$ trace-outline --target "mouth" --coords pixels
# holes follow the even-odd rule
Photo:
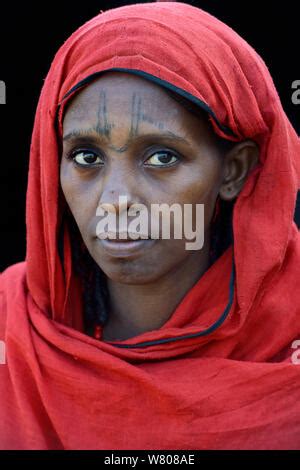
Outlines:
[[[110,255],[114,257],[121,257],[123,258],[132,256],[140,253],[154,244],[158,240],[149,238],[141,238],[134,240],[129,238],[125,239],[116,238],[112,239],[107,239],[109,238],[104,239],[98,238],[98,240],[101,244],[105,251]]]

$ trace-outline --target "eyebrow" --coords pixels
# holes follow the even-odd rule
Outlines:
[[[99,129],[90,128],[92,129],[75,129],[63,136],[63,141],[67,141],[75,139],[87,140],[96,136],[92,134],[97,134],[106,139],[107,139],[107,135]],[[147,133],[135,135],[129,137],[128,142],[130,142],[135,139],[147,138],[160,139],[168,139],[186,143],[186,144],[190,145],[188,141],[183,137],[173,133],[172,131],[168,131],[163,133]]]

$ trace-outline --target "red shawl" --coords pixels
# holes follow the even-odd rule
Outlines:
[[[284,112],[267,68],[255,51],[230,28],[200,9],[183,3],[161,2],[127,6],[102,12],[75,32],[58,51],[43,86],[36,114],[32,139],[27,197],[27,261],[9,267],[1,276],[0,301],[0,342],[7,350],[0,366],[0,448],[7,449],[300,449],[300,369],[295,340],[300,340],[300,252],[299,233],[293,220],[300,173],[300,146],[299,139]],[[236,202],[233,218],[234,244],[206,272],[179,304],[171,317],[161,328],[118,343],[100,341],[83,334],[80,282],[73,273],[68,232],[64,233],[64,261],[59,257],[58,242],[63,206],[59,190],[60,130],[57,124],[57,110],[67,92],[91,74],[114,68],[141,71],[182,90],[205,103],[216,116],[211,118],[215,131],[222,137],[225,126],[233,131],[233,140],[254,139],[260,146],[260,163],[251,173]]]

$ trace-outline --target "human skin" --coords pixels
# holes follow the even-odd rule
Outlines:
[[[61,163],[61,187],[68,205],[80,231],[83,240],[91,256],[106,275],[110,301],[109,318],[103,330],[103,340],[123,340],[160,327],[166,322],[185,295],[209,267],[210,227],[217,197],[228,200],[234,199],[241,190],[249,172],[258,160],[258,146],[249,140],[238,143],[225,154],[216,143],[216,137],[208,120],[195,115],[173,99],[163,88],[143,78],[120,72],[107,72],[76,95],[67,106],[63,122],[63,147]],[[96,215],[97,208],[103,204],[112,204],[119,216],[119,199],[121,195],[127,197],[128,205],[141,203],[150,209],[150,204],[204,204],[205,211],[204,234],[204,244],[201,250],[186,250],[186,239],[160,239],[147,241],[142,248],[129,257],[111,256],[96,235],[96,226],[99,219]]]

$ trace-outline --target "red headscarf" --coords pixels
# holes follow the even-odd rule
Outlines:
[[[299,139],[284,112],[267,68],[252,48],[227,26],[200,9],[183,3],[164,2],[132,5],[106,11],[85,24],[68,39],[57,53],[43,87],[38,105],[32,139],[27,197],[27,260],[9,268],[1,276],[0,340],[6,345],[6,362],[0,365],[0,447],[7,449],[300,449],[300,365],[291,360],[294,340],[300,339],[300,253],[299,234],[293,219],[300,172],[300,146]],[[80,282],[73,274],[68,231],[64,232],[64,261],[59,257],[58,242],[64,204],[59,188],[60,141],[61,123],[56,125],[59,104],[62,116],[64,102],[87,82],[72,88],[92,74],[111,69],[123,69],[138,73],[192,97],[209,112],[216,134],[235,140],[252,139],[260,145],[260,163],[251,173],[235,204],[233,219],[234,244],[206,272],[186,295],[171,317],[161,328],[118,343],[99,341],[82,332],[82,307]]]

